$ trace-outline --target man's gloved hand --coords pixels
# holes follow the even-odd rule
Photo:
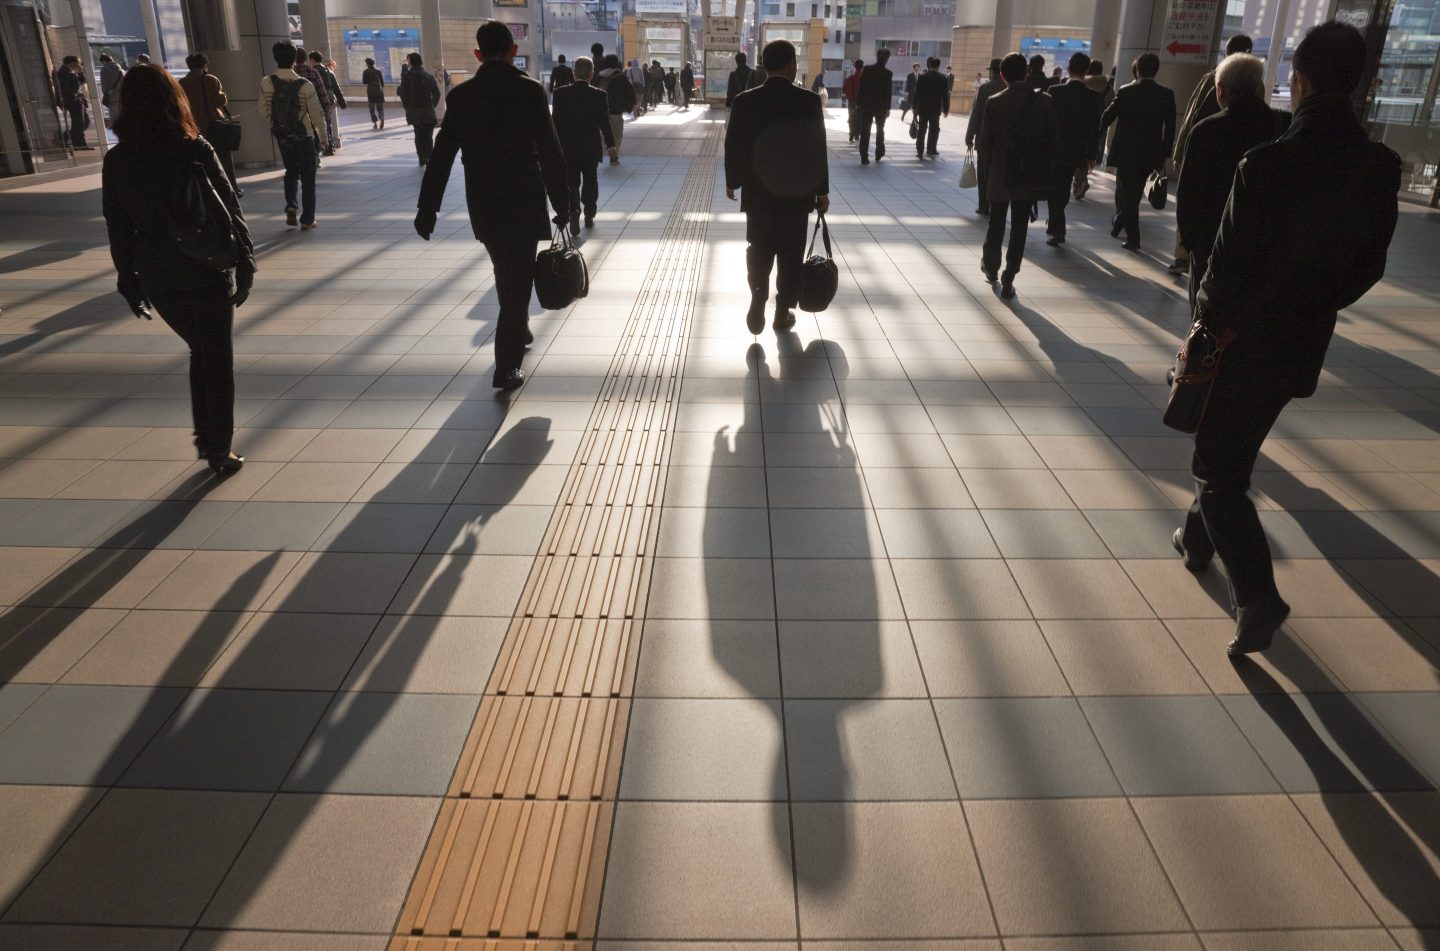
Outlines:
[[[236,269],[235,277],[236,289],[234,294],[229,298],[229,303],[236,308],[240,307],[248,298],[253,285],[254,275],[254,269],[246,262],[242,262]]]
[[[433,211],[419,210],[414,220],[414,225],[416,232],[422,239],[429,240],[435,228],[437,220],[437,214]]]
[[[141,291],[121,291],[132,313],[138,318],[148,320],[153,319],[152,305]]]

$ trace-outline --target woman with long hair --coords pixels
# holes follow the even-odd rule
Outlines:
[[[213,148],[199,135],[184,92],[168,71],[154,65],[138,65],[129,70],[120,88],[121,112],[114,129],[120,142],[105,155],[102,176],[103,208],[113,261],[118,274],[118,289],[137,318],[150,319],[152,307],[190,348],[190,384],[196,452],[220,476],[240,470],[244,458],[232,451],[234,391],[232,332],[235,311],[248,297],[256,270],[253,249],[239,203]],[[232,268],[220,268],[187,254],[176,234],[177,197],[197,164],[229,214],[236,261]]]

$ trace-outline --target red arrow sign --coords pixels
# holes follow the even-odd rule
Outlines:
[[[1206,46],[1199,44],[1184,44],[1177,42],[1173,42],[1166,47],[1166,51],[1172,56],[1177,56],[1183,54],[1199,54],[1203,55],[1206,51]]]

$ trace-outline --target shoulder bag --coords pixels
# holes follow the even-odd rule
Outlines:
[[[537,254],[535,265],[534,283],[536,296],[542,307],[548,310],[559,310],[569,306],[579,299],[588,296],[589,284],[588,268],[582,254],[573,244],[566,230],[562,226],[557,229],[551,245]]]
[[[836,296],[838,289],[838,267],[834,261],[831,240],[824,214],[819,213],[807,255],[801,267],[798,307],[808,312],[817,313],[825,311]],[[823,234],[824,256],[815,255],[815,238]]]
[[[1168,179],[1163,170],[1158,169],[1151,172],[1143,189],[1143,196],[1156,211],[1165,210],[1168,199]]]
[[[978,175],[972,152],[967,151],[961,173],[959,183],[960,189],[967,189],[976,188],[978,184]]]
[[[202,159],[206,147],[204,142],[190,142],[195,153],[187,156],[181,176],[170,196],[165,215],[167,231],[176,250],[187,259],[216,270],[226,270],[235,267],[240,257],[240,247],[230,211],[214,188]]]

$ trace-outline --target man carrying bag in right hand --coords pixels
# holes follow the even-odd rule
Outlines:
[[[494,387],[513,391],[525,382],[521,364],[529,337],[528,312],[533,286],[537,242],[551,238],[551,220],[546,210],[547,193],[558,225],[569,221],[570,212],[565,163],[542,86],[512,65],[518,50],[508,25],[491,19],[478,28],[476,56],[482,64],[473,79],[456,86],[447,98],[446,114],[422,183],[415,223],[416,232],[427,241],[434,229],[456,152],[463,153],[467,206],[474,235],[485,247],[493,265],[500,308],[496,333]]]

